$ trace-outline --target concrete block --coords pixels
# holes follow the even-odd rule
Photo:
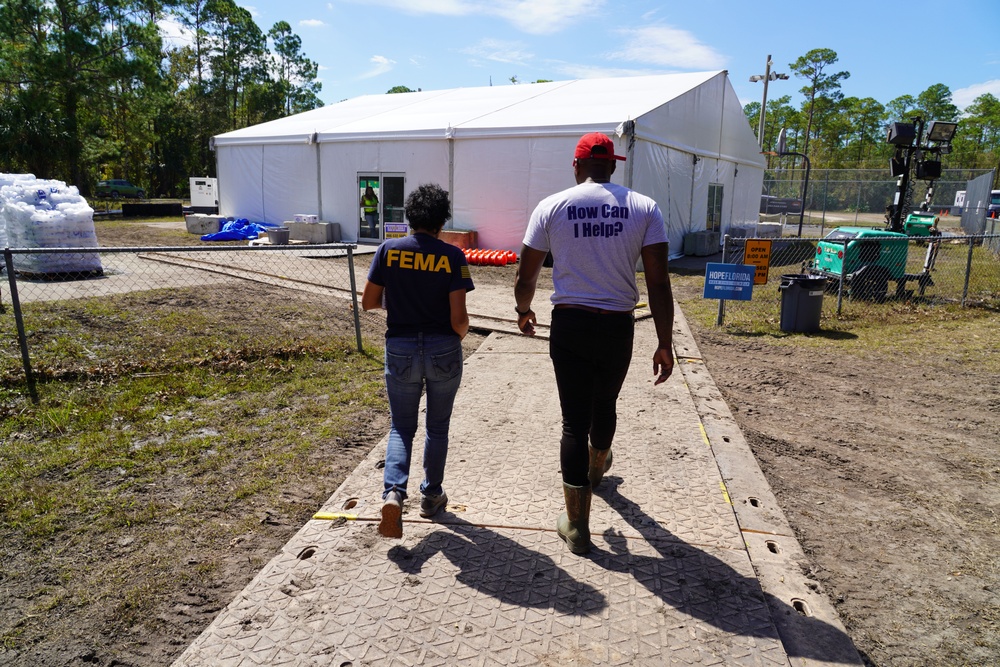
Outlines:
[[[324,222],[299,222],[289,221],[282,224],[290,229],[290,241],[301,241],[312,244],[336,243],[341,241],[340,223]]]
[[[185,216],[186,231],[189,233],[201,235],[218,233],[221,227],[220,216],[194,213]]]
[[[707,256],[720,252],[720,233],[708,230],[688,234],[684,236],[684,255]]]
[[[781,238],[782,234],[782,225],[779,223],[759,223],[757,226],[757,237],[762,238]]]

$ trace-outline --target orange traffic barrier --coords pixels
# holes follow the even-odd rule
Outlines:
[[[516,263],[518,260],[516,253],[508,250],[482,249],[467,249],[463,250],[469,264],[474,265],[499,266]]]

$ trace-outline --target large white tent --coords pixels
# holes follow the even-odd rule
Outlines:
[[[450,228],[477,231],[480,247],[518,250],[530,212],[543,197],[574,184],[571,162],[575,143],[584,132],[601,131],[613,137],[628,162],[620,163],[613,180],[652,197],[661,205],[674,257],[682,252],[684,236],[693,232],[753,226],[757,220],[765,162],[725,71],[604,79],[594,79],[366,96],[214,137],[221,214],[277,224],[298,214],[317,214],[320,219],[340,223],[343,241],[364,240],[359,201],[359,178],[393,176],[396,203],[420,184],[434,182],[449,190],[454,205]],[[401,220],[401,210],[383,210],[384,220]]]

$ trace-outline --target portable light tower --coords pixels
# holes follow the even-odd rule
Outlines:
[[[887,217],[887,226],[890,231],[904,233],[903,214],[908,207],[908,191],[911,171],[915,164],[915,179],[930,181],[925,205],[929,206],[933,193],[933,182],[941,176],[942,168],[940,156],[951,152],[951,143],[957,128],[958,123],[933,120],[927,126],[926,138],[924,134],[924,120],[915,116],[912,123],[894,122],[888,126],[886,142],[896,147],[893,155],[890,160],[890,173],[897,178],[897,189]],[[926,139],[927,145],[921,145]]]

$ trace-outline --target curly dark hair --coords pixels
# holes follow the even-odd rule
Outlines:
[[[435,184],[425,184],[420,186],[407,197],[405,204],[405,212],[410,228],[435,233],[440,230],[451,217],[450,204],[447,191]]]

